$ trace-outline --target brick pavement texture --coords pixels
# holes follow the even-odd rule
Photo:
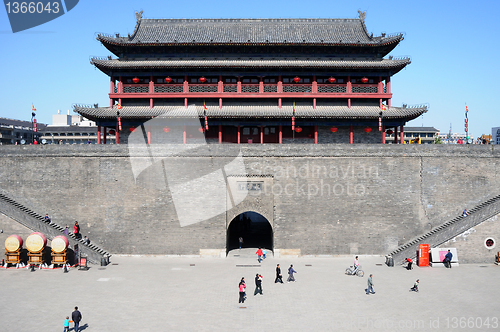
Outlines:
[[[62,329],[65,316],[70,315],[73,307],[78,306],[83,316],[82,324],[85,332],[128,331],[285,331],[443,331],[498,330],[500,315],[498,308],[500,267],[492,264],[477,265],[463,264],[456,268],[418,268],[408,271],[400,267],[390,268],[384,265],[384,258],[379,256],[359,256],[365,274],[363,278],[345,275],[344,270],[354,261],[352,256],[324,258],[311,257],[291,258],[268,258],[260,264],[251,254],[238,257],[218,258],[146,256],[113,256],[112,264],[105,267],[93,266],[87,272],[74,269],[65,274],[60,270],[0,270],[2,331],[56,331]],[[274,284],[276,263],[281,263],[284,278],[289,265],[293,264],[297,272],[295,283]],[[248,300],[242,305],[238,303],[238,282],[244,275],[248,285]],[[255,273],[263,274],[263,295],[253,296]],[[368,274],[372,274],[376,295],[365,295]],[[416,279],[420,279],[420,293],[408,292]]]

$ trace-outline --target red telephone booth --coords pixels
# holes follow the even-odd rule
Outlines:
[[[418,257],[418,263],[419,267],[425,266],[429,266],[429,244],[419,244]]]

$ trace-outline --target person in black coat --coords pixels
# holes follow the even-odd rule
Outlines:
[[[259,294],[263,295],[262,290],[262,276],[260,274],[256,274],[255,280],[256,288],[254,292],[254,297],[257,293],[261,293]]]
[[[78,311],[78,307],[75,307],[74,311],[72,313],[72,319],[74,323],[74,331],[77,332],[78,332],[79,328],[79,324],[82,318],[82,316],[79,310]]]
[[[275,283],[279,283],[277,282],[283,283],[281,271],[280,266],[280,264],[277,264],[276,272],[276,276]]]

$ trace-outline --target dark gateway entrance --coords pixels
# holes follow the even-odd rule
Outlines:
[[[231,221],[227,230],[227,234],[226,253],[227,253],[231,250],[239,248],[239,237],[242,237],[244,241],[242,248],[263,248],[273,251],[273,230],[268,220],[258,213],[249,211],[250,212],[244,212],[237,216]]]

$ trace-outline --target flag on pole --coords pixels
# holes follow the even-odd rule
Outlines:
[[[204,102],[204,110],[207,110],[208,109],[205,103],[205,100]]]
[[[468,106],[466,104],[466,112],[470,111],[468,110]]]
[[[36,109],[32,103],[32,111],[36,111]]]
[[[384,110],[388,110],[387,109],[385,105],[381,103],[380,106],[381,110],[386,111]]]

